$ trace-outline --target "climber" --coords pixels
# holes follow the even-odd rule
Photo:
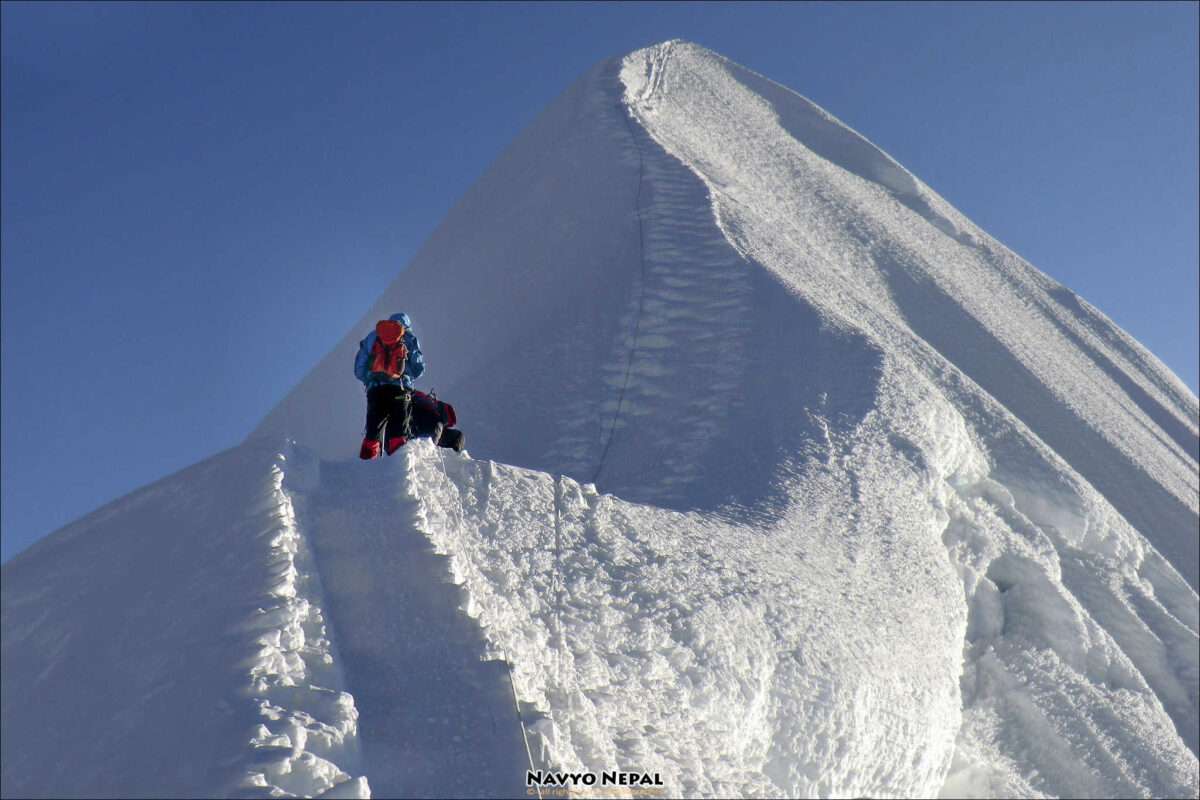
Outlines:
[[[355,361],[354,374],[366,387],[367,407],[365,432],[359,455],[364,461],[380,456],[381,446],[390,456],[411,438],[412,384],[424,371],[424,362],[418,339],[413,332],[410,320],[406,313],[398,313],[377,323],[374,329],[361,341]]]

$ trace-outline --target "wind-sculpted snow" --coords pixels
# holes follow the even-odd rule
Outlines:
[[[525,769],[659,772],[674,796],[1197,796],[1200,714],[1200,405],[1178,379],[1103,314],[1005,249],[877,147],[804,98],[695,45],[672,41],[597,65],[550,106],[469,191],[379,301],[237,449],[137,493],[50,537],[4,567],[4,794],[511,795]],[[385,463],[356,461],[364,399],[349,370],[358,340],[380,316],[410,312],[429,364],[422,384],[457,405],[475,460],[416,442]]]
[[[3,678],[2,792],[5,797],[158,797],[313,796],[329,790],[342,797],[369,797],[369,788],[358,769],[356,708],[345,691],[323,613],[320,585],[283,480],[287,456],[264,446],[248,445],[227,452],[126,497],[42,541],[3,566]]]
[[[963,692],[964,722],[947,793],[1107,795],[1195,793],[1197,734],[1197,400],[1150,355],[1094,310],[990,239],[875,147],[804,99],[696,46],[669,42],[627,57],[621,74],[633,115],[661,146],[707,184],[721,229],[744,257],[772,273],[821,313],[929,380],[957,411],[983,457],[981,467],[955,479],[945,540],[962,578],[970,613]],[[1014,628],[1011,616],[1037,608],[1035,620]],[[894,384],[912,386],[915,374]],[[1175,724],[1164,729],[1163,711]]]
[[[433,553],[424,531],[426,514],[408,464],[415,448],[409,448],[386,463],[319,463],[310,455],[295,459],[320,480],[295,493],[303,505],[298,518],[320,565],[328,618],[337,634],[346,684],[358,709],[363,770],[376,797],[514,797],[523,794],[527,759],[506,666],[489,648],[479,627],[459,609],[468,601],[452,582],[448,560]]]
[[[702,178],[713,194],[713,211],[731,243],[826,314],[866,333],[876,347],[930,364],[926,370],[942,370],[947,361],[974,381],[1062,457],[1161,550],[1195,589],[1198,565],[1197,511],[1200,482],[1196,466],[1197,401],[1149,355],[1093,310],[1082,325],[1079,314],[1062,314],[1063,289],[990,239],[872,145],[800,97],[696,46],[668,43],[627,57],[622,75],[633,112],[655,140]]]
[[[415,479],[427,499],[429,535],[451,561],[490,640],[511,657],[521,698],[538,706],[547,718],[536,725],[544,762],[564,770],[635,769],[661,773],[672,796],[927,795],[936,790],[949,764],[959,720],[957,652],[966,620],[960,588],[941,546],[937,524],[921,493],[922,471],[891,449],[882,425],[870,425],[796,467],[805,496],[769,526],[628,503],[564,478],[449,455],[443,465],[430,448],[417,459]],[[889,474],[887,494],[871,479],[878,470]]]
[[[989,476],[987,460],[959,414],[932,395],[911,397],[912,378],[875,413],[852,431],[834,433],[797,463],[789,480],[794,501],[772,524],[629,504],[567,479],[450,456],[441,465],[431,450],[417,462],[417,481],[427,498],[429,536],[451,559],[490,640],[512,658],[521,699],[541,708],[547,719],[537,725],[544,762],[559,769],[600,771],[618,766],[661,772],[683,796],[931,796],[943,788],[948,796],[1187,796],[1196,792],[1196,758],[1173,727],[1168,711],[1184,732],[1195,717],[1196,615],[1176,573],[1151,553],[1140,564],[1141,572],[1057,544],[1018,510],[1011,494]]]
[[[328,687],[344,683],[327,631],[323,593],[310,544],[297,525],[295,502],[284,486],[288,456],[282,453],[271,471],[271,495],[267,506],[278,521],[270,538],[272,583],[267,590],[267,607],[257,609],[247,628],[261,632],[255,643],[261,647],[250,669],[250,693],[262,719],[251,742],[255,757],[243,782],[243,789],[259,789],[272,796],[310,796],[335,790],[339,797],[370,797],[370,788],[365,778],[354,779],[337,766],[337,761],[359,768],[358,713],[352,695]],[[309,486],[315,476],[300,469],[290,469],[292,486]]]

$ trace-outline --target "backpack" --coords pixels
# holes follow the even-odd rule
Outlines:
[[[427,394],[423,392],[414,390],[412,394],[414,420],[431,429],[439,421],[447,428],[453,428],[457,423],[456,413],[452,405],[441,400],[433,393]]]
[[[368,362],[368,373],[382,373],[390,379],[403,374],[408,352],[403,340],[406,328],[399,322],[392,320],[381,320],[376,324],[376,338],[371,349]]]

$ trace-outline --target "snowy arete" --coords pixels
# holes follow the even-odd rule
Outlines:
[[[7,796],[527,796],[526,775],[651,775],[668,797],[988,796],[1196,797],[1198,788],[1198,498],[1198,400],[1166,367],[1095,308],[993,240],[873,144],[803,97],[691,43],[668,42],[596,66],[555,101],[470,189],[378,302],[240,446],[119,500],[41,541],[3,567],[3,793]],[[428,368],[421,382],[455,402],[474,457],[414,441],[387,462],[357,462],[362,391],[348,373],[360,333],[401,306],[418,322]],[[575,793],[644,797],[643,788],[595,783]],[[452,315],[443,313],[448,292],[462,299]]]

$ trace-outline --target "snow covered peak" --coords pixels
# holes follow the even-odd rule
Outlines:
[[[872,579],[852,568],[843,579],[863,589],[855,607],[890,607],[928,546],[948,555],[949,573],[931,567],[911,591],[925,598],[941,626],[914,640],[902,634],[914,621],[867,636],[890,649],[915,640],[921,652],[946,656],[913,685],[915,661],[869,662],[872,678],[852,678],[841,632],[793,638],[770,626],[775,648],[828,653],[828,710],[842,708],[839,692],[873,692],[862,712],[869,719],[906,707],[928,711],[932,697],[955,698],[930,727],[906,730],[915,768],[890,770],[874,784],[861,773],[876,740],[843,729],[843,757],[817,753],[792,725],[823,727],[816,705],[789,721],[777,717],[764,770],[780,793],[932,793],[942,779],[950,792],[1109,794],[1195,790],[1198,400],[1154,357],[1094,308],[992,239],[872,143],[802,96],[692,43],[669,41],[596,66],[541,115],[468,193],[356,329],[264,422],[259,433],[287,433],[333,459],[353,454],[362,402],[346,371],[358,337],[384,311],[410,310],[427,349],[428,381],[458,406],[474,454],[588,482],[627,501],[755,524],[801,550],[789,557],[796,581],[842,592],[804,567],[806,548],[843,547],[871,566]],[[798,687],[777,676],[771,709],[794,708]],[[1093,698],[1067,710],[1048,699],[1062,690]],[[1133,717],[1096,721],[1135,696]],[[1178,775],[1174,790],[1155,785],[1149,775]],[[1018,743],[1030,739],[1049,748],[1032,756]],[[1145,740],[1146,725],[1175,732]]]
[[[676,511],[747,521],[808,541],[820,531],[850,548],[896,538],[918,549],[930,543],[946,550],[959,583],[926,582],[945,627],[966,636],[964,648],[947,651],[936,695],[962,679],[962,725],[950,712],[914,746],[957,791],[1143,792],[1150,784],[1104,771],[1098,783],[1016,754],[1013,741],[1036,734],[1020,709],[1025,700],[996,688],[1014,681],[1100,693],[1056,734],[1070,741],[1083,725],[1106,759],[1194,764],[1197,719],[1195,677],[1198,487],[1198,400],[1160,362],[1097,310],[989,237],[875,145],[805,98],[694,44],[672,40],[595,67],[551,106],[468,193],[358,327],[264,423],[259,432],[291,435],[334,459],[352,454],[362,402],[345,372],[357,338],[380,313],[403,306],[411,312],[427,349],[430,382],[459,407],[474,454],[584,481],[616,496]],[[1089,719],[1112,702],[1112,670],[1143,677],[1117,684],[1146,698],[1145,714],[1167,714],[1176,738],[1143,751],[1125,722],[1095,729]],[[819,783],[782,767],[775,784],[784,792],[933,792],[916,774],[889,774],[890,784]],[[958,724],[953,752],[932,747]],[[903,701],[885,692],[879,708]]]
[[[427,382],[461,407],[464,419],[474,423],[473,452],[597,482],[617,493],[685,508],[731,502],[758,505],[777,465],[758,470],[761,450],[748,445],[739,412],[751,398],[761,417],[789,416],[837,374],[812,368],[833,349],[863,345],[855,358],[879,361],[885,354],[941,370],[954,367],[1028,427],[1048,444],[1093,483],[1104,478],[1084,464],[1096,451],[1133,461],[1174,507],[1195,513],[1196,399],[1159,362],[1095,310],[989,238],[878,148],[804,98],[693,44],[673,40],[598,66],[576,83],[523,134],[455,208],[406,270],[320,366],[266,418],[258,432],[291,435],[331,457],[352,457],[361,409],[359,387],[345,376],[357,342],[376,318],[400,307],[411,312],[428,354]],[[855,406],[873,370],[867,368],[847,392],[824,392],[829,402]],[[778,379],[778,364],[805,364],[797,387]],[[787,334],[801,320],[839,335]],[[644,451],[668,444],[675,457],[647,462]],[[787,453],[811,439],[803,431],[779,445]],[[1040,422],[1047,407],[1067,416],[1061,423]],[[1075,427],[1088,429],[1087,445],[1071,445]],[[764,314],[776,295],[793,309]],[[1133,504],[1116,497],[1126,515],[1138,516]]]
[[[523,720],[486,752],[497,765],[528,738],[530,762],[555,770],[642,768],[663,774],[673,794],[714,796],[1195,796],[1197,789],[1200,405],[1176,377],[1103,314],[996,242],[877,147],[806,99],[697,45],[674,40],[596,66],[553,103],[462,198],[410,264],[339,344],[224,462],[252,472],[278,450],[266,497],[245,496],[211,477],[125,500],[5,566],[5,718],[34,719],[41,692],[91,684],[78,671],[38,674],[36,664],[90,653],[71,633],[95,587],[64,597],[43,591],[47,572],[64,588],[86,572],[87,554],[73,543],[88,531],[127,531],[129,549],[183,508],[234,501],[222,530],[282,518],[230,553],[259,565],[269,608],[230,592],[195,621],[239,631],[219,652],[259,645],[249,681],[257,704],[216,715],[202,749],[264,793],[432,791],[441,745],[419,748],[419,776],[396,768],[386,754],[425,736],[418,726],[393,724],[401,676],[500,655],[509,665]],[[385,465],[355,463],[365,403],[350,370],[358,342],[376,321],[401,309],[410,313],[428,365],[420,384],[455,404],[474,458],[443,457],[422,442]],[[448,558],[466,609],[481,627],[467,631],[418,602],[445,592],[420,559],[427,538]],[[175,713],[169,673],[153,667],[139,692],[95,716]],[[471,675],[483,698],[468,702],[432,677],[419,692],[463,713],[505,714],[498,676]],[[22,749],[5,730],[5,781],[57,756],[54,743]],[[439,624],[452,644],[432,654],[409,647],[398,624]],[[220,563],[198,534],[166,554],[186,579],[188,563]],[[244,717],[263,720],[241,751],[223,739]],[[150,580],[115,559],[108,568],[137,587]],[[150,615],[149,653],[169,622]],[[210,669],[198,658],[174,669]]]

